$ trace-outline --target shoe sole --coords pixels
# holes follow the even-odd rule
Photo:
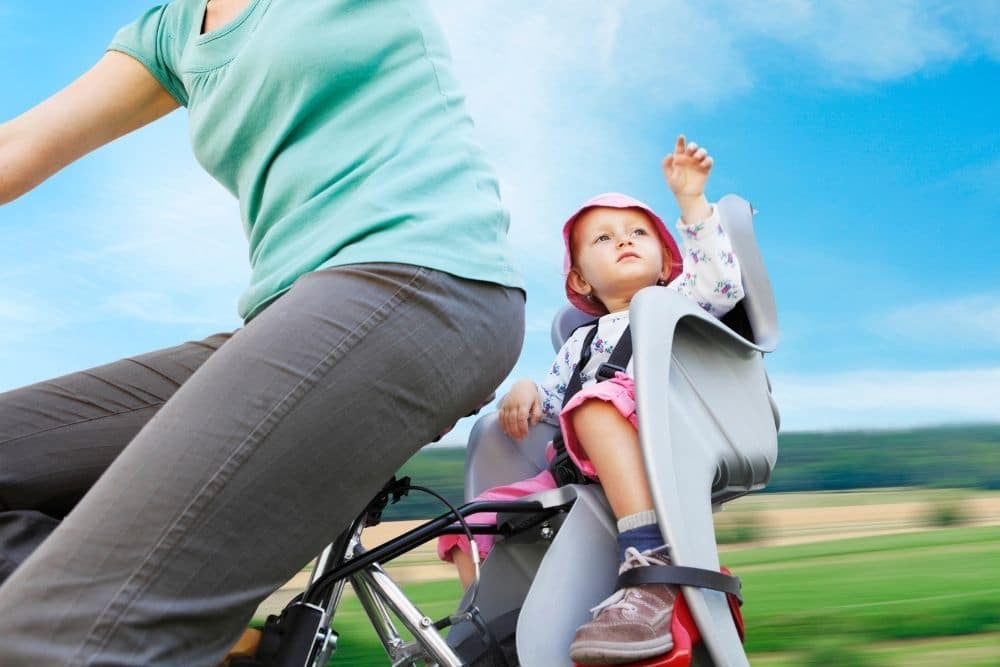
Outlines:
[[[629,662],[664,654],[672,650],[674,643],[671,636],[667,636],[639,642],[631,642],[627,644],[595,641],[587,641],[576,643],[570,648],[570,657],[576,662],[583,664],[607,664],[609,660],[624,662]]]

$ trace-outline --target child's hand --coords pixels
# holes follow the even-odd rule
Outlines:
[[[683,220],[689,224],[694,224],[711,216],[712,210],[705,197],[704,190],[713,161],[704,148],[700,148],[693,142],[687,145],[684,135],[679,135],[673,153],[665,157],[662,164],[665,180],[674,194],[679,206]]]
[[[503,398],[499,406],[499,419],[501,428],[507,435],[516,440],[520,440],[526,436],[530,427],[536,424],[540,421],[542,414],[537,387],[532,380],[518,380]]]
[[[714,161],[708,154],[706,150],[693,142],[687,144],[684,135],[679,135],[676,142],[674,152],[665,157],[662,164],[665,179],[671,190],[678,199],[687,198],[695,198],[704,194],[705,184]]]

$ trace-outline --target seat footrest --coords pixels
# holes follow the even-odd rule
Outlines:
[[[683,595],[679,595],[675,603],[674,612],[671,624],[671,631],[674,642],[674,647],[669,653],[617,666],[618,667],[690,667],[694,647],[701,642],[701,634],[686,604]],[[745,639],[743,619],[740,609],[740,603],[732,592],[726,594],[736,627],[741,640]],[[723,575],[732,577],[731,572],[724,567],[720,569]],[[575,663],[575,667],[595,667],[580,665]]]

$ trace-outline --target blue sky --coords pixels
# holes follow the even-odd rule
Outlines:
[[[515,376],[539,376],[550,360],[548,321],[562,302],[560,222],[582,201],[599,192],[618,189],[644,199],[669,218],[677,214],[657,166],[679,131],[709,148],[716,160],[708,195],[740,192],[758,207],[759,237],[777,297],[783,340],[768,364],[786,429],[878,428],[933,423],[1000,420],[1000,272],[996,262],[1000,242],[1000,3],[887,0],[872,2],[783,0],[766,3],[676,2],[434,1],[483,143],[496,165],[512,219],[511,237],[529,286],[527,339]],[[234,303],[247,277],[246,252],[235,203],[192,159],[181,111],[77,162],[0,213],[0,391],[238,326]],[[116,30],[152,4],[141,0],[105,0],[98,11],[78,2],[30,3],[0,1],[0,120],[9,119],[63,86],[97,60]]]

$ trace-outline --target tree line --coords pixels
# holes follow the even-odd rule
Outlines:
[[[890,487],[919,487],[1000,489],[1000,424],[949,426],[888,430],[780,433],[778,462],[766,492],[842,490]],[[405,465],[398,476],[410,476],[414,483],[430,487],[443,495],[456,506],[463,503],[464,447],[436,447],[423,449]],[[385,520],[422,519],[437,516],[445,511],[444,506],[431,496],[413,491],[398,504],[387,509],[384,514]]]

